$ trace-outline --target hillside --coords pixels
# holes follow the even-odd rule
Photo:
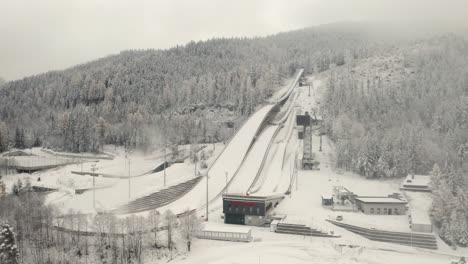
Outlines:
[[[325,130],[336,145],[335,167],[353,171],[369,178],[382,178],[403,177],[409,174],[431,175],[432,204],[431,216],[443,240],[450,244],[466,246],[467,205],[468,136],[468,41],[453,35],[445,35],[393,49],[385,53],[335,68],[325,74],[327,78],[327,90],[320,108],[325,121]]]
[[[328,89],[322,107],[327,123],[327,129],[337,143],[338,150],[337,165],[357,172],[368,177],[388,177],[403,176],[409,173],[426,174],[430,172],[434,163],[443,164],[449,163],[452,167],[458,167],[462,163],[466,163],[465,154],[468,147],[468,88],[468,42],[452,35],[448,35],[397,48],[386,53],[333,69],[328,75]]]
[[[17,129],[25,136],[24,145],[30,145],[36,142],[60,149],[77,152],[97,150],[104,143],[143,148],[154,143],[161,143],[165,137],[170,142],[219,141],[229,137],[239,122],[281,85],[281,80],[289,77],[299,67],[304,67],[309,73],[326,70],[331,63],[342,65],[348,60],[366,57],[390,45],[381,43],[372,30],[360,25],[350,26],[338,25],[304,29],[261,38],[214,39],[202,42],[193,42],[166,50],[141,50],[127,51],[62,71],[50,72],[7,83],[0,91],[0,117],[5,126],[0,132],[12,140]],[[229,116],[228,120],[211,120],[205,118],[206,112],[196,109],[213,108],[215,113],[224,112]]]

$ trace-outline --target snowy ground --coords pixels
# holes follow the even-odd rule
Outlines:
[[[412,248],[395,245],[390,247],[386,247],[385,243],[368,243],[363,245],[350,244],[343,240],[326,238],[297,236],[272,233],[267,228],[253,228],[252,234],[255,240],[249,243],[237,242],[228,242],[209,240],[195,240],[193,246],[190,256],[180,257],[171,262],[185,264],[212,263],[220,264],[249,263],[255,264],[260,263],[322,263],[326,264],[337,263],[347,264],[356,263],[382,264],[393,263],[411,264],[418,263],[434,264],[444,263],[448,263],[453,257],[435,253],[428,253]],[[346,246],[352,245],[353,248]]]
[[[131,199],[135,199],[179,183],[183,182],[195,177],[195,165],[186,159],[185,163],[177,163],[172,165],[166,169],[166,187],[164,185],[164,171],[131,178],[132,179],[111,179],[113,185],[109,188],[100,189],[95,191],[96,199],[96,208],[98,211],[111,209],[126,203]],[[56,200],[55,203],[65,210],[71,209],[83,212],[93,212],[93,191],[88,191],[83,194],[68,196],[63,199]],[[135,170],[134,173],[140,173],[152,167],[147,164],[155,164],[159,165],[161,161],[148,160],[143,157],[132,157],[131,161],[135,167],[143,167],[144,169]],[[211,144],[205,151],[209,156],[206,163],[210,165],[223,149],[223,144],[216,144],[214,152]],[[111,161],[113,167],[107,164],[102,167],[111,169],[117,173],[119,164]],[[128,166],[123,165],[126,163],[120,163],[121,170],[128,169]],[[198,167],[197,172],[203,173],[205,170]],[[93,178],[89,176],[77,176],[82,177]],[[96,178],[101,180],[106,178]]]
[[[156,191],[164,187],[164,171],[137,177],[132,177],[148,172],[162,163],[163,159],[153,159],[137,153],[130,154],[130,167],[123,151],[120,147],[113,151],[117,154],[114,160],[90,160],[81,164],[74,164],[29,174],[25,173],[4,175],[3,179],[6,184],[7,190],[11,190],[13,184],[20,178],[24,182],[28,177],[33,185],[59,189],[59,191],[50,194],[46,197],[46,201],[57,206],[65,213],[70,209],[84,213],[93,212],[93,191],[86,191],[82,194],[75,194],[75,189],[83,189],[92,188],[94,178],[96,188],[96,210],[108,210],[129,201],[129,179],[115,179],[99,177],[95,178],[88,175],[78,175],[70,172],[75,171],[90,171],[91,164],[95,164],[98,172],[117,175],[128,175],[129,168],[131,177],[130,183],[130,198],[134,199]],[[166,169],[166,186],[171,186],[195,177],[195,164],[187,161],[183,163],[176,163]],[[207,161],[208,165],[212,163],[225,146],[217,143],[214,147],[211,143],[204,151],[209,157]],[[33,153],[45,157],[51,157],[49,153],[44,153],[39,150],[33,149]],[[198,167],[196,171],[205,171]],[[33,159],[38,157],[32,155]]]

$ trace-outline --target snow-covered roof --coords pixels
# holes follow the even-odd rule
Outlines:
[[[391,197],[356,197],[355,199],[365,203],[395,203],[393,204],[398,203],[404,204],[408,203],[406,201]]]
[[[220,232],[239,233],[249,233],[251,230],[251,228],[243,226],[237,225],[223,224],[208,222],[208,224],[207,222],[202,230],[203,231]]]
[[[404,186],[428,186],[430,182],[430,176],[428,175],[414,175],[414,179],[412,175],[408,175],[405,179],[403,183]]]
[[[333,195],[328,193],[322,193],[321,196],[323,199],[332,199],[333,197]]]

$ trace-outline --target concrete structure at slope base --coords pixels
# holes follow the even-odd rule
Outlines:
[[[410,227],[413,232],[415,232],[432,233],[433,229],[432,223],[428,215],[425,213],[417,211],[412,211],[410,215],[408,216],[409,220]]]
[[[266,223],[270,213],[284,197],[284,195],[260,196],[254,196],[230,194],[225,194],[223,197],[223,204],[224,222],[228,224],[236,224],[243,225],[260,226]]]

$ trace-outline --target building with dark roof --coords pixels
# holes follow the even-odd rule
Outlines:
[[[284,195],[262,196],[234,195],[235,194],[225,194],[223,197],[223,204],[224,222],[230,224],[250,225],[257,226],[265,224],[268,217],[273,208],[284,198]]]

